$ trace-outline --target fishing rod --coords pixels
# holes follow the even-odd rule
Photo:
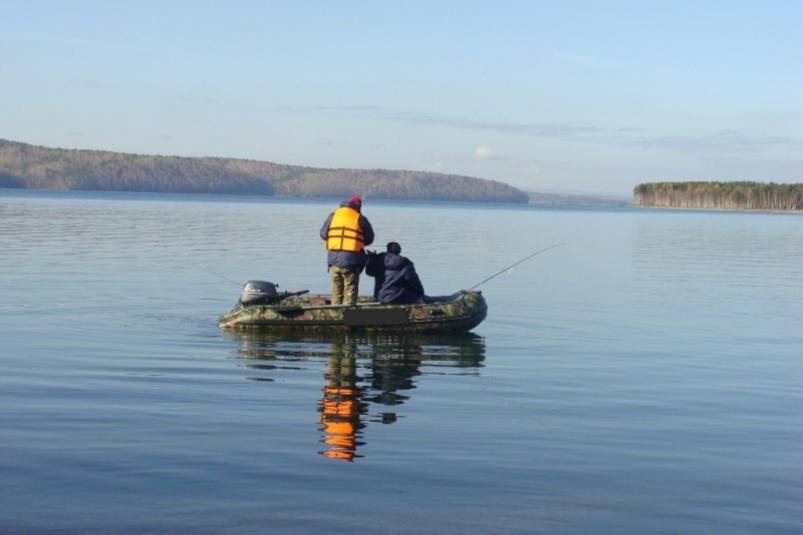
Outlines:
[[[222,279],[242,287],[242,283],[233,280],[223,275],[202,267],[203,270]]]
[[[564,242],[560,242],[539,250],[506,267],[498,272],[485,279],[471,287],[468,291],[472,290],[500,275],[520,264],[546,251],[567,244]]]

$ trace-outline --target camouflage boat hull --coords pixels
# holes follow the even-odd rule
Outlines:
[[[290,297],[274,305],[239,305],[219,318],[219,327],[225,329],[243,330],[260,329],[284,329],[358,331],[452,332],[466,332],[477,326],[487,315],[487,303],[479,291],[461,291],[449,296],[433,298],[431,303],[408,305],[391,305],[368,302],[367,298],[362,298],[357,306],[335,305],[328,304],[328,296],[320,295]]]

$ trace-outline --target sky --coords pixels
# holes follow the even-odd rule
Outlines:
[[[234,157],[319,167],[411,169],[461,174],[496,180],[530,191],[582,192],[629,196],[636,183],[662,180],[743,180],[803,182],[803,0],[775,1],[449,1],[119,2],[3,0],[0,8],[0,138],[53,147],[107,150],[146,154]]]

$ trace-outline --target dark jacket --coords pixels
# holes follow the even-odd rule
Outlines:
[[[366,253],[363,251],[359,252],[341,251],[328,251],[327,258],[327,265],[353,269],[362,270],[366,262]],[[366,217],[360,215],[358,220],[365,240],[364,245],[370,245],[374,239],[374,233],[371,225]],[[328,230],[334,214],[334,211],[328,216],[320,230],[320,237],[326,242]],[[344,202],[339,206],[344,207],[350,207],[359,210],[356,206],[352,205],[348,202]]]
[[[424,289],[415,269],[413,262],[404,256],[391,253],[369,254],[366,269],[366,274],[375,278],[374,299],[382,303],[397,304],[410,304],[418,302],[424,295]]]

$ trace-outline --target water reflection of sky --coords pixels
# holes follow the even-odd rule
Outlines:
[[[365,444],[364,430],[368,424],[393,424],[399,417],[397,407],[407,402],[416,386],[417,378],[423,375],[440,375],[452,370],[462,374],[477,375],[485,357],[485,340],[473,334],[449,335],[361,335],[343,334],[323,336],[244,332],[230,334],[239,344],[237,358],[247,361],[240,366],[249,371],[247,379],[271,383],[278,372],[320,370],[322,389],[318,407],[322,446],[319,453],[325,457],[350,461],[362,456],[357,449]]]

